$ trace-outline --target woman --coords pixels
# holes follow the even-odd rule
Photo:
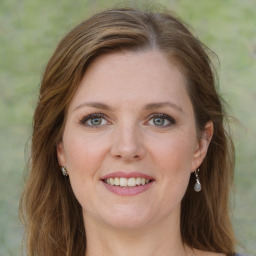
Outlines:
[[[214,72],[205,46],[189,32],[182,22],[170,14],[127,9],[108,10],[97,14],[76,27],[61,41],[46,68],[42,81],[38,103],[34,116],[30,171],[21,203],[21,211],[27,232],[27,255],[79,255],[83,256],[112,255],[143,255],[208,256],[235,255],[235,240],[229,215],[229,192],[233,181],[234,149],[228,130],[224,127],[225,115],[222,102],[216,91]]]

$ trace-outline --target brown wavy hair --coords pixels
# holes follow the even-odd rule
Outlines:
[[[214,127],[214,133],[205,158],[200,167],[200,178],[203,190],[199,193],[193,192],[194,176],[191,176],[190,182],[181,204],[181,234],[183,242],[191,247],[207,251],[223,253],[230,256],[234,253],[235,241],[229,213],[230,190],[233,180],[234,158],[234,149],[232,141],[229,135],[229,130],[225,124],[226,116],[223,102],[216,90],[216,76],[209,56],[213,53],[197,39],[177,17],[166,11],[141,10],[134,8],[120,8],[103,11],[91,17],[76,27],[66,35],[57,47],[46,68],[42,79],[39,98],[34,115],[31,154],[29,165],[29,171],[20,205],[20,214],[26,228],[26,247],[28,256],[68,256],[72,255],[84,256],[86,249],[86,235],[83,222],[82,210],[72,191],[69,180],[62,175],[57,160],[56,145],[61,141],[68,107],[70,102],[90,64],[97,56],[107,53],[122,51],[129,51],[138,52],[152,49],[160,51],[177,64],[186,79],[187,90],[194,108],[198,137],[208,121],[212,120]]]

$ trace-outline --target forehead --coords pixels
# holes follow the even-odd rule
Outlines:
[[[189,101],[188,95],[186,89],[186,82],[185,78],[177,66],[162,53],[155,50],[149,50],[142,52],[122,52],[106,54],[98,57],[89,66],[71,103],[71,108],[80,102],[85,101],[101,101],[111,104],[121,102],[129,104],[138,104],[162,101],[167,101],[171,99],[177,103],[181,104]]]

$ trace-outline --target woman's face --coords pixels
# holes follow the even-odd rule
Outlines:
[[[193,108],[185,87],[185,78],[176,66],[164,57],[161,52],[152,50],[138,53],[130,52],[113,53],[98,57],[89,67],[69,107],[62,141],[58,144],[57,149],[59,164],[67,168],[71,185],[75,195],[82,207],[85,222],[108,227],[129,228],[136,228],[163,223],[170,221],[178,222],[181,201],[187,187],[191,172],[199,166],[205,156],[208,144],[207,140],[198,140],[196,130]]]

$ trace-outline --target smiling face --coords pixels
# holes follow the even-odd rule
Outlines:
[[[181,201],[187,187],[191,172],[199,166],[205,156],[209,140],[197,140],[196,127],[192,105],[186,90],[184,76],[174,64],[165,58],[161,52],[152,50],[138,53],[132,52],[114,53],[100,56],[90,65],[69,107],[62,141],[58,144],[57,149],[59,164],[66,167],[69,173],[70,182],[75,195],[82,207],[85,224],[90,222],[96,225],[123,228],[136,228],[163,223],[169,221],[178,222]],[[204,131],[211,136],[212,128]]]

